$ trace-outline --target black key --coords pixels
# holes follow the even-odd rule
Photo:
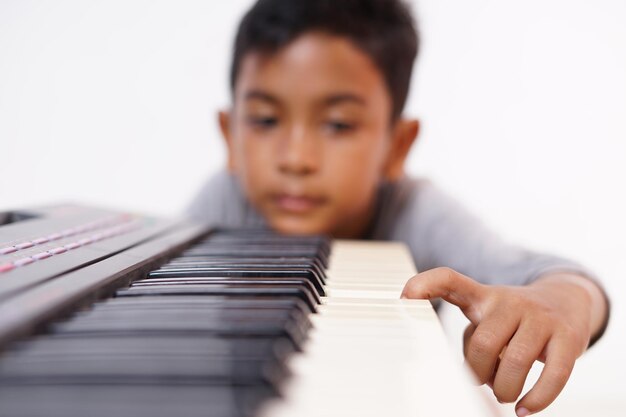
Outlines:
[[[254,271],[243,273],[236,271],[231,275],[226,271],[191,271],[178,271],[168,272],[158,275],[152,275],[147,279],[136,281],[132,284],[130,288],[146,286],[171,284],[190,285],[206,283],[235,285],[245,283],[253,283],[279,285],[284,284],[301,285],[309,289],[318,303],[320,302],[319,297],[323,296],[324,292],[318,279],[317,286],[314,278],[307,274],[301,274],[300,277],[297,273],[288,272],[282,275],[272,271],[265,274]]]
[[[267,311],[274,314],[232,314],[238,312],[230,310],[231,314],[221,314],[210,316],[204,316],[196,314],[152,314],[147,319],[145,314],[136,318],[130,317],[124,320],[112,320],[80,317],[75,320],[57,323],[50,326],[50,331],[58,337],[62,336],[99,338],[138,335],[145,337],[175,337],[179,336],[256,338],[287,337],[299,351],[305,339],[310,324],[294,318],[292,312],[283,311],[279,314]]]
[[[60,324],[63,328],[70,327],[74,329],[96,329],[100,326],[110,326],[117,329],[120,322],[126,325],[136,324],[140,326],[144,324],[151,329],[155,328],[154,323],[178,322],[183,323],[179,326],[182,330],[190,323],[201,321],[216,321],[235,326],[240,322],[250,321],[254,323],[262,321],[273,321],[282,323],[288,321],[299,327],[300,334],[305,335],[311,327],[311,323],[307,317],[297,310],[271,309],[256,310],[244,309],[231,309],[211,308],[193,309],[161,308],[163,309],[150,311],[142,310],[129,311],[125,310],[102,310],[82,312],[75,315],[68,321]],[[193,328],[198,328],[194,323]]]
[[[175,258],[163,265],[158,269],[164,269],[196,266],[200,267],[209,265],[214,266],[253,267],[261,267],[265,268],[271,266],[287,269],[293,268],[302,269],[312,269],[324,283],[326,279],[325,272],[319,260],[315,259],[300,257],[248,258],[226,257],[205,257],[197,256],[195,257],[181,257]]]
[[[276,387],[289,375],[284,363],[275,360],[254,358],[234,358],[227,356],[221,358],[197,356],[174,356],[167,354],[161,357],[157,355],[118,356],[114,357],[93,355],[81,356],[77,355],[56,357],[28,356],[15,357],[0,361],[0,384],[20,385],[97,384],[136,385],[196,385],[209,386],[213,385],[244,386],[264,384]]]
[[[214,286],[236,287],[241,286],[264,286],[285,287],[296,286],[302,288],[316,304],[321,304],[321,299],[310,281],[302,278],[258,278],[254,277],[238,278],[208,277],[191,277],[187,278],[165,278],[159,279],[138,281],[126,290],[131,291],[147,288],[158,288],[162,287],[179,288],[198,288]]]
[[[316,300],[308,289],[299,285],[257,285],[247,284],[245,285],[210,285],[194,286],[190,285],[181,287],[165,286],[137,287],[119,290],[115,293],[117,297],[127,297],[150,296],[155,295],[162,296],[169,295],[178,296],[182,295],[191,296],[220,296],[253,297],[296,297],[302,300],[312,312],[316,312],[318,302]]]
[[[316,248],[292,246],[258,246],[252,245],[250,246],[233,246],[233,248],[218,246],[194,247],[182,253],[182,257],[188,257],[199,256],[203,257],[208,256],[231,257],[236,256],[244,258],[262,258],[266,257],[275,258],[279,256],[318,258],[324,267],[326,268],[328,264],[328,258],[319,253]]]
[[[175,317],[168,317],[164,316],[154,320],[127,320],[121,321],[99,320],[80,320],[57,323],[51,326],[51,331],[58,336],[67,335],[75,338],[78,333],[84,337],[98,338],[103,337],[116,337],[128,335],[141,335],[147,337],[161,337],[167,335],[175,336],[220,337],[239,337],[256,338],[287,337],[300,349],[307,336],[298,322],[288,316],[280,317],[261,317],[254,319],[248,317],[237,319],[223,320],[219,318],[205,318],[187,319],[183,322]]]
[[[3,386],[0,390],[0,417],[71,417],[75,416],[104,417],[121,416],[144,417],[170,417],[174,416],[197,417],[246,417],[253,414],[260,402],[272,395],[272,391],[265,386],[245,387],[213,386],[128,386],[94,385],[34,386]]]
[[[209,307],[228,309],[274,309],[278,308],[292,310],[297,310],[306,315],[312,312],[304,302],[300,299],[292,296],[276,297],[265,297],[261,296],[253,297],[219,296],[206,296],[208,297],[166,295],[164,296],[153,295],[148,297],[126,297],[112,298],[105,301],[94,304],[91,308],[93,310],[128,310],[133,311],[141,309],[146,310],[151,310],[172,307],[183,309],[191,309]]]
[[[142,355],[147,357],[154,356],[164,357],[168,355],[176,357],[183,356],[223,357],[230,356],[234,358],[268,358],[283,361],[294,351],[291,342],[286,339],[268,339],[259,338],[249,339],[182,336],[170,337],[166,336],[145,338],[138,335],[131,335],[116,337],[84,338],[80,334],[73,338],[66,335],[59,337],[53,335],[48,335],[14,344],[9,350],[4,352],[2,361],[15,357],[44,357],[51,358],[67,356],[101,357],[134,356]]]
[[[230,230],[216,230],[199,244],[212,243],[218,243],[223,244],[229,242],[235,242],[239,243],[243,242],[269,244],[273,243],[306,244],[320,248],[320,250],[326,253],[330,252],[330,238],[323,236],[315,236],[281,235],[274,232],[256,232],[243,229],[234,229]]]

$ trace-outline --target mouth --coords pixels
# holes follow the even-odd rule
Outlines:
[[[281,193],[273,196],[274,204],[282,211],[299,214],[303,214],[311,211],[319,207],[325,203],[326,199],[322,197],[303,195]]]

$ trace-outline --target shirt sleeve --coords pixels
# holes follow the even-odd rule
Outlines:
[[[568,272],[580,274],[595,280],[594,276],[583,266],[573,261],[557,256],[533,251],[508,243],[492,232],[481,221],[471,214],[453,199],[445,194],[427,180],[414,180],[400,212],[394,228],[394,234],[409,245],[419,271],[442,266],[450,267],[484,284],[519,285],[527,284],[547,273]]]

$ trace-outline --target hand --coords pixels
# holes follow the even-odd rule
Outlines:
[[[545,366],[537,382],[516,405],[516,413],[520,417],[543,410],[558,396],[570,376],[576,359],[585,351],[591,336],[601,325],[606,309],[602,293],[592,282],[582,277],[570,274],[558,274],[547,276],[523,287],[483,285],[449,268],[437,268],[416,275],[407,282],[402,293],[402,298],[415,298],[424,299],[441,298],[459,307],[471,323],[465,331],[464,352],[468,365],[472,368],[481,384],[488,383],[499,402],[513,402],[518,399],[529,371],[536,360],[544,362]]]

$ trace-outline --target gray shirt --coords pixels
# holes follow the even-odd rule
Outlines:
[[[418,270],[423,271],[440,266],[450,267],[478,281],[488,284],[523,285],[546,273],[553,272],[573,272],[594,278],[585,268],[574,262],[560,257],[530,251],[507,243],[492,233],[476,218],[427,180],[405,178],[396,182],[382,184],[378,189],[376,214],[367,234],[367,239],[400,241],[408,244]],[[226,172],[220,172],[206,183],[190,207],[187,214],[193,220],[219,227],[267,227],[264,219],[246,200],[236,178]]]

